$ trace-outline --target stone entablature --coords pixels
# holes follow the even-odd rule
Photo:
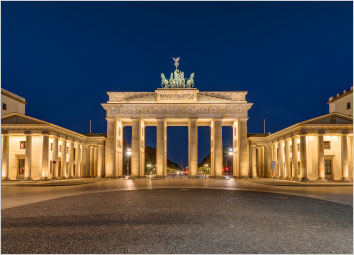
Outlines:
[[[245,99],[247,92],[203,92],[193,89],[157,89],[154,93],[146,92],[108,92],[109,97],[109,101],[101,106],[107,111],[106,118],[131,118],[133,114],[135,118],[188,118],[192,115],[199,118],[221,118],[225,119],[244,118],[248,118],[248,110],[252,107],[253,103],[248,103]]]

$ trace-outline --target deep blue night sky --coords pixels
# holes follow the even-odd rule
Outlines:
[[[151,2],[1,2],[2,60],[2,87],[26,98],[28,102],[26,114],[80,132],[88,132],[91,118],[93,132],[106,132],[105,112],[99,104],[108,100],[107,91],[153,91],[160,86],[160,72],[167,74],[174,69],[171,57],[181,56],[180,68],[187,75],[195,71],[195,85],[200,90],[248,90],[247,100],[254,103],[249,113],[248,132],[263,132],[263,117],[267,123],[267,132],[274,132],[297,122],[328,113],[327,98],[353,86],[353,2]],[[187,127],[168,129],[168,157],[178,163],[187,163]],[[208,128],[200,128],[199,143],[200,161],[209,151]],[[155,145],[155,128],[148,128],[147,134],[151,133],[148,145]],[[231,142],[231,130],[225,129],[224,144]]]

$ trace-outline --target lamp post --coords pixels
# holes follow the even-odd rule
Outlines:
[[[208,169],[209,170],[208,168],[209,164],[206,164],[204,165],[206,170],[205,173],[205,180],[206,178],[206,172],[208,171],[209,173]]]
[[[228,162],[231,156],[233,156],[233,149],[231,148],[229,148],[227,154],[228,158],[227,156],[226,163],[226,169],[228,166]],[[231,168],[229,168],[229,176],[232,176],[231,172]]]
[[[130,161],[130,157],[132,154],[131,149],[129,148],[127,148],[126,154],[128,157],[128,159],[126,171],[127,171],[126,175],[129,175],[129,169]]]
[[[150,170],[152,166],[150,163],[148,165],[147,163],[148,173],[148,178],[150,178],[150,171],[152,170]]]

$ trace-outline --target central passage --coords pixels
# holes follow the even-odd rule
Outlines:
[[[167,175],[179,174],[186,175],[188,174],[188,126],[168,126],[167,129]]]

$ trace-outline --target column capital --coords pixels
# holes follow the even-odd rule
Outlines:
[[[318,135],[322,135],[325,134],[325,130],[321,129],[318,130]]]
[[[1,133],[3,135],[9,135],[9,131],[7,130],[3,130],[2,128]]]
[[[32,132],[30,130],[26,130],[25,129],[24,134],[29,135],[31,135]]]

